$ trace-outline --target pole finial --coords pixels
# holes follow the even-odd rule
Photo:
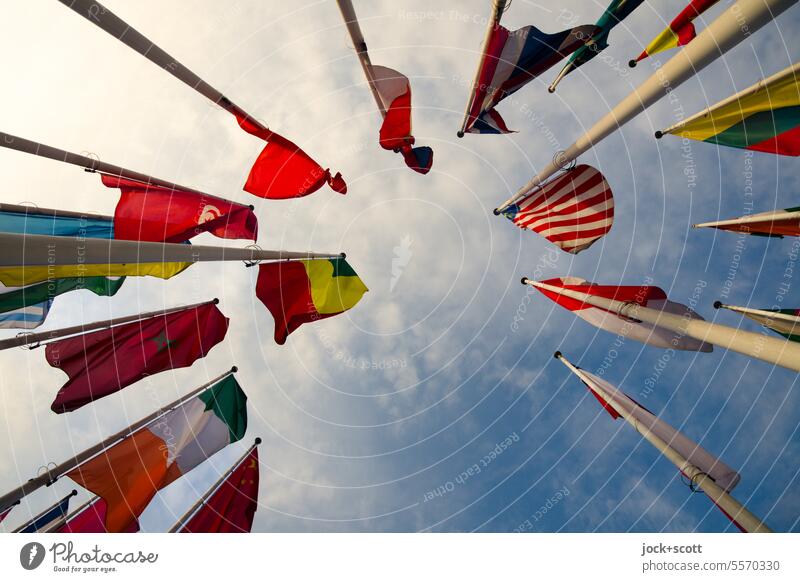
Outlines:
[[[457,133],[457,137],[459,138],[463,138],[464,136],[464,132],[462,131],[458,131]]]
[[[663,136],[664,135],[662,131],[658,130],[660,131],[656,131],[655,134],[654,133],[656,139],[661,139]]]
[[[714,302],[713,306],[715,309],[719,309],[721,308],[723,304],[719,301],[718,300]]]
[[[219,303],[219,299],[218,298],[214,298],[212,301],[213,305],[214,303],[215,305]]]
[[[635,59],[631,59],[628,64],[629,67],[631,68],[635,68],[637,64],[637,62]]]
[[[345,252],[341,252],[343,253],[340,253],[340,258],[342,259],[346,259],[346,255],[347,256]]]
[[[495,208],[494,210],[493,208],[493,213],[496,217],[497,216],[501,214],[501,212],[499,208]]]
[[[254,443],[255,441],[255,445],[260,445],[262,441],[261,437],[256,437]]]
[[[230,373],[234,373],[238,372],[238,366],[235,365],[231,367],[230,372]]]
[[[561,359],[562,357],[562,352],[558,351],[556,351],[553,356],[553,357],[557,359]]]
[[[530,280],[526,277],[522,277],[521,280],[521,284],[523,285],[527,285],[529,281]]]

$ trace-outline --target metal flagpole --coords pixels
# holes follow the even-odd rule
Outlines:
[[[89,213],[78,212],[34,206],[0,203],[0,212],[5,212],[29,215],[46,216],[54,218],[63,217],[63,218],[90,219],[104,221],[112,221],[114,216]]]
[[[710,111],[740,101],[748,96],[764,89],[764,87],[788,77],[792,77],[796,79],[800,74],[800,61],[775,74],[759,81],[753,85],[677,123],[663,130],[655,132],[655,136],[658,140],[665,135],[671,133],[700,118],[707,116]]]
[[[746,315],[750,314],[762,317],[770,321],[776,321],[785,322],[794,325],[800,326],[800,317],[783,313],[758,309],[729,305],[717,301],[713,304],[715,309],[719,309],[721,308],[740,313]]]
[[[70,498],[78,494],[77,490],[73,489],[70,494],[61,499],[54,504],[44,510],[27,522],[15,529],[12,533],[18,533],[30,526],[47,513],[63,503],[66,498]],[[39,530],[38,533],[45,533],[45,532],[65,524],[66,519],[63,517],[54,523],[54,527],[49,527],[45,530]]]
[[[772,533],[771,529],[722,488],[709,476],[691,463],[661,438],[651,432],[647,427],[643,426],[627,411],[622,407],[618,406],[612,397],[600,386],[583,373],[581,369],[572,364],[559,352],[555,352],[554,356],[591,388],[629,424],[676,466],[692,483],[700,487],[709,498],[728,515],[731,520],[738,524],[749,533]]]
[[[351,0],[337,0],[338,4],[363,70],[368,82],[370,89],[382,117],[386,117],[386,110],[377,88],[371,62],[363,35],[353,6]]]
[[[197,501],[166,533],[176,533],[190,520],[200,507],[206,504],[209,500],[224,482],[239,466],[250,453],[262,442],[260,437],[257,437],[254,442],[241,456]]]
[[[175,183],[163,180],[141,173],[64,150],[5,133],[0,131],[0,146],[10,149],[78,166],[90,172],[97,172],[111,176],[123,178],[172,190],[181,190],[207,198],[235,204],[239,204],[217,196],[211,195],[201,191],[179,185]],[[252,205],[248,206],[253,209]]]
[[[493,0],[492,13],[489,19],[476,70],[471,87],[471,92],[468,98],[461,126],[457,134],[458,138],[463,138],[469,119],[469,115],[477,88],[479,83],[479,78],[481,69],[491,37],[493,30],[499,25],[501,17],[506,8],[507,0]]]
[[[524,196],[531,190],[594,146],[712,62],[797,2],[799,0],[738,0],[686,46],[622,101],[563,152],[559,152],[551,162],[514,195],[496,209],[494,213],[499,214]]]
[[[747,216],[738,218],[719,221],[706,222],[692,225],[695,228],[715,227],[730,226],[745,225],[757,223],[795,220],[800,222],[800,211],[786,212],[782,210],[770,215],[763,215],[765,214]],[[782,235],[770,235],[773,236],[784,236]]]
[[[139,32],[117,16],[99,2],[95,0],[58,0],[97,26],[125,44],[187,85],[216,104],[238,117],[246,118],[254,125],[264,132],[272,133],[269,129],[209,84]]]
[[[0,340],[0,350],[48,341],[73,335],[138,321],[153,317],[161,316],[210,304],[217,304],[219,300],[215,299],[198,303],[115,318],[58,329],[34,333],[23,333],[11,338]]]
[[[253,262],[271,260],[332,258],[345,258],[345,253],[319,253],[276,250],[265,250],[255,247],[236,248],[127,240],[82,238],[12,233],[0,233],[0,246],[3,250],[3,255],[0,259],[0,271],[4,267],[18,267],[76,265],[163,263],[178,262],[237,261]]]
[[[158,410],[144,418],[73,457],[51,469],[46,468],[45,472],[32,479],[10,492],[0,497],[0,512],[14,505],[27,495],[44,486],[50,486],[61,476],[87,461],[115,443],[124,439],[140,429],[145,427],[206,389],[231,374],[235,373],[239,369],[235,365],[231,369],[197,388],[188,394],[179,398],[165,407]]]
[[[522,283],[580,301],[584,303],[623,317],[652,324],[701,341],[709,343],[796,371],[800,371],[800,344],[701,320],[693,319],[642,306],[633,302],[624,302],[591,295],[523,278]]]

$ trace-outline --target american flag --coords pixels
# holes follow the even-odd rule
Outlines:
[[[586,249],[608,232],[613,225],[614,203],[610,186],[599,171],[589,165],[579,165],[534,190],[527,196],[506,210],[503,214],[521,228],[533,230],[565,251],[574,254]]]

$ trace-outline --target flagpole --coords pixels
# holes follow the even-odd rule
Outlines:
[[[146,58],[205,97],[237,117],[247,118],[249,122],[258,127],[260,131],[267,132],[270,136],[273,132],[260,122],[166,52],[120,18],[99,2],[95,0],[58,0],[60,2]]]
[[[559,152],[550,163],[515,194],[495,210],[495,214],[499,214],[524,196],[532,189],[587,151],[687,80],[727,51],[732,48],[794,4],[798,0],[738,0],[686,46],[622,101],[563,152]]]
[[[121,167],[30,140],[2,132],[0,132],[0,146],[21,152],[66,163],[80,167],[89,172],[97,172],[111,176],[127,179],[172,190],[180,190],[195,194],[205,198],[211,199],[233,204],[245,205],[203,192]],[[250,209],[254,209],[253,205],[249,205]]]
[[[240,261],[253,262],[271,260],[333,258],[345,258],[345,253],[319,253],[276,250],[265,250],[255,247],[238,248],[129,240],[83,238],[13,233],[0,233],[0,247],[4,251],[0,261],[0,271],[4,267],[22,267],[72,265],[130,264],[185,262],[189,263],[215,261]]]
[[[721,308],[746,315],[750,314],[760,316],[773,321],[781,321],[800,326],[800,317],[777,312],[723,304],[717,300],[713,305],[716,310]]]
[[[138,321],[153,317],[162,316],[211,304],[218,304],[219,299],[187,305],[137,314],[123,317],[115,318],[58,329],[34,333],[22,333],[16,336],[0,341],[0,350],[48,341],[73,335]]]
[[[378,90],[372,68],[372,64],[368,52],[366,43],[364,38],[353,6],[351,0],[336,0],[339,7],[363,70],[366,77],[372,94],[381,116],[385,118],[386,114],[386,110]]]
[[[4,511],[19,502],[23,497],[44,486],[50,486],[66,473],[84,463],[115,443],[126,438],[140,429],[145,427],[226,377],[238,371],[238,367],[234,366],[231,369],[176,400],[126,428],[118,432],[51,469],[46,468],[45,472],[29,480],[19,487],[0,497],[0,511]]]
[[[188,522],[193,515],[212,497],[224,482],[239,466],[244,460],[262,441],[260,437],[257,437],[254,442],[242,455],[196,502],[166,533],[175,533]]]
[[[642,306],[633,302],[626,302],[600,297],[523,278],[521,283],[568,297],[627,319],[637,320],[667,329],[682,335],[719,346],[754,358],[800,372],[800,344],[701,320],[693,319]]]
[[[616,401],[600,386],[594,382],[578,368],[568,361],[558,350],[554,356],[560,361],[603,399],[610,407],[668,459],[694,484],[700,487],[707,496],[735,523],[739,525],[749,533],[772,533],[771,529],[720,486],[708,475],[692,464],[666,442],[637,421],[629,412],[622,407],[617,405]]]
[[[732,103],[737,102],[759,91],[763,90],[766,86],[779,81],[787,77],[796,77],[800,76],[800,61],[766,78],[759,81],[753,85],[687,118],[665,129],[655,132],[655,136],[658,140],[665,135],[671,133],[692,122],[707,115],[713,109],[724,107]]]
[[[468,98],[461,126],[457,134],[458,138],[463,138],[469,119],[469,115],[473,101],[479,82],[480,72],[492,34],[496,26],[498,26],[501,18],[506,8],[507,0],[493,0],[492,11],[487,27],[478,62],[477,68],[474,76],[470,94]]]
[[[47,208],[36,206],[0,203],[0,212],[4,212],[29,215],[44,216],[55,218],[70,218],[87,220],[89,219],[103,221],[112,221],[114,216],[91,213],[87,213]]]
[[[12,533],[19,533],[23,530],[31,525],[46,514],[54,509],[65,501],[65,499],[70,498],[78,494],[77,490],[73,489],[70,494],[61,499],[54,504],[47,508],[31,519],[19,527],[12,531]],[[59,521],[59,525],[63,525],[65,521],[63,518]],[[40,531],[39,533],[45,533],[45,531]]]
[[[700,228],[743,225],[767,222],[788,221],[793,219],[800,221],[800,211],[786,212],[775,212],[770,215],[755,215],[719,221],[701,223],[692,225],[693,228]],[[774,235],[778,237],[783,235]]]

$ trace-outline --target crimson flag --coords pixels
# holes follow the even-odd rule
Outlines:
[[[247,132],[266,141],[267,144],[252,167],[246,183],[243,189],[250,193],[263,198],[276,199],[288,199],[306,196],[313,193],[326,183],[335,191],[341,194],[347,194],[347,185],[339,172],[333,177],[329,169],[324,169],[294,143],[276,133],[258,126],[247,117],[236,115],[240,127]]]
[[[105,522],[107,510],[107,503],[103,498],[98,498],[83,509],[73,516],[62,526],[53,533],[107,533]],[[136,533],[140,530],[138,520],[133,520],[127,528],[122,533]]]
[[[102,175],[102,183],[109,188],[120,188],[121,196],[114,213],[114,239],[177,243],[185,241],[203,232],[208,232],[220,238],[257,240],[257,220],[252,207],[189,191],[162,187],[108,175]]]
[[[250,454],[241,462],[206,502],[179,531],[179,533],[250,533],[258,503],[259,474],[258,451],[255,447]]]
[[[75,410],[93,401],[118,391],[149,375],[171,369],[191,366],[193,362],[204,356],[225,337],[229,321],[212,302],[202,305],[72,337],[47,344],[45,353],[48,364],[63,370],[70,378],[59,391],[51,407],[54,412],[61,413]]]

